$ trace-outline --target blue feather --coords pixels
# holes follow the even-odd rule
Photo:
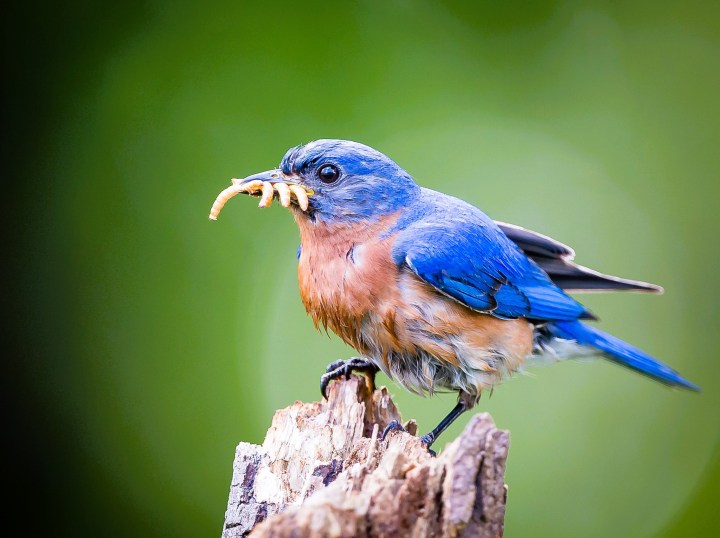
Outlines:
[[[490,218],[478,209],[459,199],[422,188],[421,193],[404,211],[393,231],[398,234],[393,247],[393,257],[399,265],[406,264],[421,278],[445,294],[473,309],[504,319],[523,317],[538,321],[561,320],[573,320],[590,316],[585,308],[555,285],[541,269],[524,255]]]
[[[582,345],[591,346],[603,352],[608,359],[630,368],[668,385],[682,387],[696,391],[701,391],[698,386],[684,379],[676,371],[639,349],[609,334],[580,322],[557,322],[550,324],[547,328],[551,335],[564,339],[574,341]]]

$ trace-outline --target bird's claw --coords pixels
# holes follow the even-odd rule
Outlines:
[[[393,420],[386,425],[381,436],[380,441],[384,441],[389,433],[393,431],[397,431],[408,432],[397,420]]]
[[[326,367],[326,373],[321,376],[320,388],[322,396],[327,400],[327,389],[331,381],[343,377],[349,379],[353,371],[366,373],[372,388],[374,388],[374,382],[375,374],[380,370],[377,366],[369,360],[357,357],[345,360],[338,360],[331,363]]]
[[[384,441],[388,435],[393,431],[399,431],[409,433],[397,420],[393,420],[385,427],[379,441]],[[426,447],[431,456],[436,457],[436,452],[429,448],[432,443],[432,439],[427,435],[423,435],[425,436],[420,437],[420,440]]]
[[[427,434],[420,437],[420,442],[424,445],[425,445],[427,449],[431,456],[435,457],[438,454],[433,450],[429,447],[434,443],[435,439],[435,438],[430,435],[431,434]]]

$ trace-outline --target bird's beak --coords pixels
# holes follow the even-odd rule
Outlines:
[[[217,220],[218,215],[228,200],[234,196],[241,193],[260,197],[259,207],[269,207],[273,199],[277,195],[283,207],[288,207],[292,204],[296,205],[303,211],[307,211],[309,204],[308,197],[314,194],[313,190],[303,185],[299,177],[285,174],[280,169],[273,169],[246,177],[242,179],[232,179],[232,185],[218,195],[213,205],[209,216],[210,220]]]

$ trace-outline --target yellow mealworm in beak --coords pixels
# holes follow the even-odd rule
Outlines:
[[[273,185],[269,182],[263,182],[262,189],[262,196],[258,206],[262,208],[265,208],[270,206],[272,202],[274,194],[274,189]]]
[[[279,195],[281,206],[288,208],[291,202],[290,190],[287,184],[283,183],[275,183],[274,186]]]
[[[209,219],[216,220],[220,212],[229,199],[240,193],[245,192],[253,193],[259,190],[263,186],[263,182],[259,180],[254,180],[243,184],[241,179],[232,179],[233,185],[223,190],[217,197],[212,207],[209,215]]]
[[[240,193],[245,190],[238,185],[232,185],[221,192],[217,197],[212,207],[209,215],[209,219],[216,220],[220,212],[229,199]]]
[[[308,207],[308,197],[306,192],[304,188],[298,185],[290,185],[289,189],[295,196],[302,211],[306,211]]]
[[[255,193],[263,188],[264,182],[260,180],[254,180],[240,185],[243,189],[245,191],[252,194]]]

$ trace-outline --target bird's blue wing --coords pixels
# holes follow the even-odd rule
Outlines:
[[[538,321],[569,320],[592,317],[583,306],[566,294],[503,233],[492,220],[472,206],[456,204],[452,211],[431,212],[400,230],[393,248],[393,255],[396,262],[407,265],[416,275],[444,294],[475,310],[506,319],[522,317]]]

